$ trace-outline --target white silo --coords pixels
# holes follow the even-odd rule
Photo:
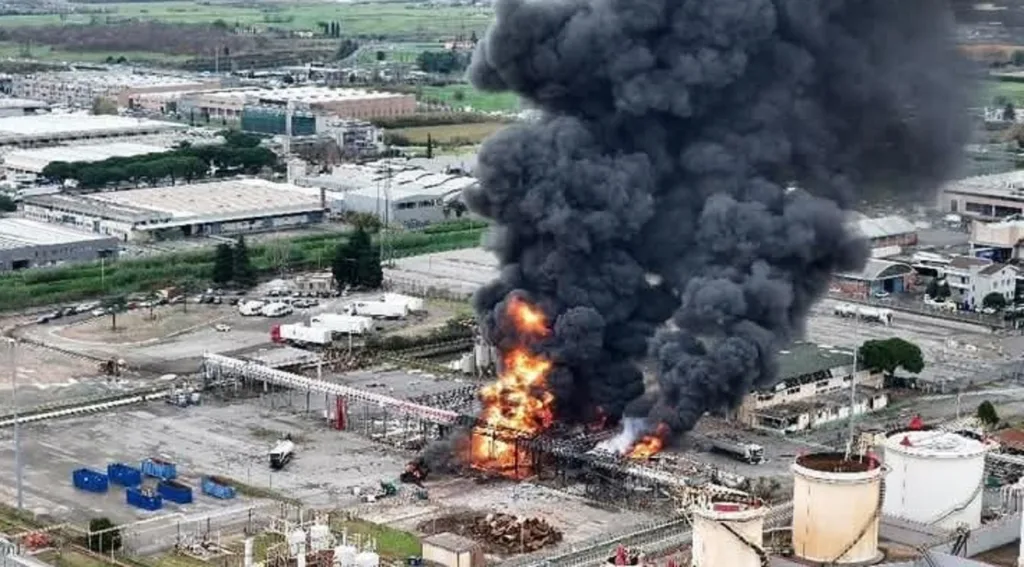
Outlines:
[[[693,508],[693,522],[691,563],[692,567],[715,567],[719,566],[740,567],[758,567],[762,566],[763,546],[763,525],[767,510],[761,502],[753,501],[739,503],[733,502],[713,502],[705,506],[697,506]]]
[[[372,551],[365,551],[358,554],[355,559],[356,565],[358,567],[380,567],[380,559],[378,554]]]
[[[883,470],[879,461],[872,457],[855,455],[848,460],[842,453],[818,453],[799,457],[793,466],[794,482],[792,538],[794,554],[798,557],[812,562],[840,565],[874,563],[884,557],[877,546],[882,503],[881,483]]]
[[[985,443],[959,434],[936,430],[898,432],[886,439],[884,461],[889,473],[886,479],[884,514],[950,530],[963,523],[973,530],[981,525],[982,502],[984,483],[985,455],[989,448]]]
[[[296,529],[288,533],[287,540],[290,556],[294,557],[306,554],[306,533],[301,529]]]
[[[309,537],[310,545],[310,551],[314,553],[327,550],[332,548],[334,544],[334,539],[329,527],[322,524],[315,524],[310,527]]]

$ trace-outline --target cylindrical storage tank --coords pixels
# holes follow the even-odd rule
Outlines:
[[[379,567],[380,561],[378,554],[370,551],[365,551],[357,555],[355,559],[356,563],[356,567]]]
[[[761,557],[763,553],[763,524],[767,510],[760,502],[753,501],[742,503],[713,502],[705,507],[697,506],[693,510],[692,553],[691,566],[696,567],[758,567],[762,565]]]
[[[321,524],[317,524],[310,527],[310,552],[314,553],[327,550],[331,548],[333,544],[333,538],[329,527]]]
[[[873,457],[856,455],[847,460],[842,453],[817,453],[799,457],[793,466],[794,482],[792,540],[794,553],[797,557],[817,563],[844,565],[859,565],[877,562],[883,557],[878,548],[878,536],[882,502],[881,486],[883,470],[879,461]]]
[[[301,529],[296,529],[288,534],[287,539],[290,555],[293,557],[306,554],[306,533]]]
[[[335,565],[342,567],[355,567],[356,563],[357,550],[354,546],[348,545],[342,545],[335,548],[334,561]]]
[[[984,470],[986,453],[990,447],[982,442],[959,434],[936,430],[926,431],[907,431],[894,434],[886,438],[884,458],[886,467],[889,471],[885,484],[884,514],[949,530],[965,523],[971,530],[980,526],[985,477]]]

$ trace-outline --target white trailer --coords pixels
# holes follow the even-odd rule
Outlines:
[[[401,319],[409,315],[409,309],[407,304],[384,301],[358,301],[348,304],[345,308],[345,312],[350,315],[355,315],[386,319]]]
[[[284,303],[274,302],[263,306],[260,311],[260,314],[267,317],[281,317],[293,313],[293,308],[289,305]]]
[[[373,322],[372,318],[368,317],[329,313],[313,316],[310,320],[310,326],[327,329],[331,332],[339,334],[351,334],[360,335],[372,331],[373,327]]]
[[[858,310],[858,315],[860,319],[868,321],[879,322],[887,326],[891,325],[893,320],[893,313],[890,309],[867,307],[860,307]]]
[[[384,294],[382,301],[399,304],[405,304],[409,312],[413,313],[426,311],[424,299],[407,295],[389,292]]]
[[[246,301],[239,304],[238,308],[239,312],[242,316],[257,316],[261,314],[261,311],[266,304],[261,301]]]
[[[712,451],[713,450],[726,454],[734,458],[745,462],[749,464],[759,464],[764,462],[764,449],[760,445],[736,441],[720,438],[710,438]]]
[[[272,470],[281,470],[291,461],[294,455],[295,446],[289,436],[277,444],[269,453],[270,461],[270,466]]]
[[[846,303],[838,303],[834,308],[834,314],[841,317],[855,317],[859,314],[856,306]]]
[[[276,341],[280,341],[304,345],[308,344],[320,346],[330,344],[334,333],[328,328],[313,326],[308,326],[301,324],[284,324],[276,327],[276,332],[272,329],[272,338]]]

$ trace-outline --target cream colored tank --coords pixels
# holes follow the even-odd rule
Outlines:
[[[841,453],[819,453],[800,457],[793,466],[794,482],[792,541],[794,553],[797,557],[810,561],[836,565],[872,563],[883,558],[877,545],[882,502],[882,478],[883,470],[879,461],[872,457],[855,456],[846,461]]]
[[[705,507],[694,507],[693,512],[694,516],[691,566],[696,567],[760,567],[763,550],[763,524],[767,509],[758,502],[738,503],[714,502]]]

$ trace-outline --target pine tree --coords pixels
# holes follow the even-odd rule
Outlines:
[[[427,138],[426,153],[426,157],[429,159],[433,158],[433,140],[429,132]]]
[[[356,259],[352,251],[351,245],[347,242],[336,246],[335,255],[332,261],[332,273],[339,289],[343,289],[349,287],[357,285],[356,276]]]
[[[231,246],[227,244],[219,244],[216,248],[212,276],[212,282],[223,285],[228,283],[233,279],[234,273],[234,255]]]
[[[355,261],[355,278],[357,286],[368,288],[379,288],[383,281],[383,273],[381,265],[379,248],[373,245],[370,235],[363,227],[358,227],[349,239],[349,253]]]
[[[240,285],[244,287],[251,287],[255,285],[257,280],[255,271],[252,265],[248,250],[244,238],[240,236],[237,241],[233,251],[233,280]]]

